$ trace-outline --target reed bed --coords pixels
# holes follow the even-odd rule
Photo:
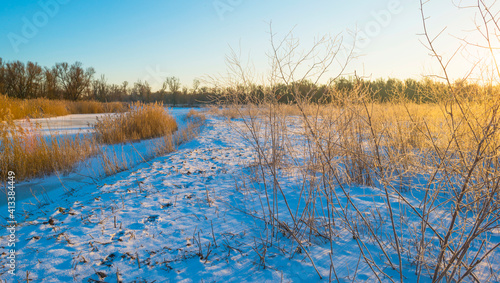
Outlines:
[[[111,114],[99,119],[94,126],[97,140],[102,143],[111,144],[121,143],[164,136],[172,133],[177,130],[177,124],[174,118],[168,112],[161,103],[146,104],[138,102],[133,104],[131,111],[120,115]]]
[[[0,94],[0,121],[5,121],[9,119],[38,118],[42,118],[59,116],[63,116],[71,114],[83,114],[106,113],[115,113],[128,111],[129,107],[128,104],[120,102],[110,102],[84,101],[52,100],[43,98],[29,99],[25,100],[12,98]]]

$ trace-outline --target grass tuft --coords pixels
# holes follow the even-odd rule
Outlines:
[[[164,136],[172,133],[177,130],[177,124],[174,118],[168,112],[161,103],[148,104],[140,103],[133,103],[131,111],[120,115],[110,114],[98,120],[94,127],[96,134],[97,140],[102,143],[110,144],[114,144],[127,142]]]
[[[206,120],[206,116],[202,113],[196,110],[192,109],[186,114],[186,119],[195,122],[202,123]]]

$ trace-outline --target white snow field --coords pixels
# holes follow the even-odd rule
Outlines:
[[[40,178],[35,178],[16,185],[17,190],[16,195],[17,200],[31,199],[37,201],[32,197],[35,195],[43,198],[45,193],[51,195],[51,191],[59,189],[78,188],[87,184],[95,182],[95,179],[105,175],[105,171],[101,159],[95,157],[87,160],[78,165],[71,173],[62,175],[53,175]],[[100,117],[108,115],[120,115],[118,114],[76,114],[63,116],[47,118],[30,119],[29,122],[25,120],[17,120],[16,123],[26,128],[32,125],[39,125],[34,130],[49,138],[88,135],[93,133],[92,127]],[[131,144],[102,145],[102,150],[109,156],[116,159],[118,163],[123,163],[130,168],[140,163],[149,158],[153,154],[150,149],[162,138],[142,141]],[[168,111],[176,120],[180,129],[186,126],[186,115],[191,108],[169,108]],[[7,199],[3,188],[0,196],[0,216],[6,215],[6,210],[1,210],[1,208],[7,204]]]
[[[180,146],[176,152],[142,163],[115,175],[85,183],[70,183],[64,188],[54,189],[49,193],[17,203],[16,276],[8,274],[6,242],[8,235],[4,231],[0,240],[2,248],[2,264],[0,268],[0,279],[12,282],[56,282],[296,282],[324,282],[331,278],[340,282],[377,281],[373,271],[364,263],[355,239],[340,223],[335,229],[335,237],[332,250],[329,241],[315,237],[303,242],[304,252],[290,235],[279,233],[272,246],[264,245],[262,240],[270,230],[266,230],[264,219],[257,217],[262,214],[264,192],[253,175],[255,160],[253,148],[235,129],[243,126],[237,118],[230,126],[223,118],[209,116],[198,137]],[[378,188],[354,186],[349,188],[352,198],[366,214],[379,212],[380,222],[377,233],[392,233],[384,224],[389,221],[381,192]],[[283,192],[287,197],[290,207],[304,206],[302,191],[295,175],[284,169],[280,174]],[[383,267],[385,259],[375,244],[369,240],[364,243],[371,258]],[[416,282],[413,259],[404,257],[403,262],[405,281]],[[382,281],[399,281],[399,271],[384,267]],[[405,213],[408,223],[412,221],[412,213],[402,208],[402,203],[394,202],[395,214]],[[280,220],[290,223],[283,200],[276,201],[281,214]],[[490,235],[492,243],[500,242],[500,233]],[[388,249],[392,262],[397,262],[397,254]],[[336,277],[331,273],[330,262],[334,263]],[[321,280],[310,260],[309,256],[313,259]],[[339,202],[346,205],[346,199],[340,196]],[[421,277],[421,282],[428,282],[431,278]],[[491,265],[498,269],[499,261]],[[499,259],[497,252],[492,259]],[[57,181],[51,180],[58,187]]]

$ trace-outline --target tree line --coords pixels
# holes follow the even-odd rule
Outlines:
[[[177,77],[167,77],[160,90],[153,91],[148,82],[140,80],[130,85],[126,80],[121,84],[109,84],[105,76],[95,77],[95,71],[93,67],[84,68],[82,62],[76,62],[72,64],[64,63],[57,63],[51,67],[43,67],[33,62],[24,63],[20,61],[4,62],[0,57],[0,93],[13,98],[26,99],[43,98],[73,100],[93,100],[105,102],[116,101],[123,101],[127,102],[138,101],[148,102],[161,101],[172,105],[183,104],[191,105],[206,101],[214,95],[214,90],[207,87],[200,87],[200,80],[194,79],[192,89],[182,85]]]
[[[280,103],[296,103],[295,99],[306,99],[310,102],[322,104],[327,103],[341,103],[347,99],[352,102],[361,97],[367,98],[375,102],[386,102],[402,100],[418,103],[436,103],[450,100],[455,96],[470,100],[483,100],[493,97],[497,97],[500,92],[500,86],[493,84],[478,84],[470,81],[458,80],[449,85],[445,82],[437,81],[427,77],[420,80],[410,79],[403,80],[392,78],[371,80],[352,76],[354,77],[340,77],[323,84],[316,84],[308,80],[299,81],[288,84],[278,84],[271,87],[266,87],[259,85],[253,85],[244,89],[238,90],[238,85],[226,90],[224,93],[237,94],[237,98],[232,97],[232,101],[263,101],[271,99]],[[453,95],[451,89],[455,90]]]
[[[201,82],[197,78],[193,82],[192,87],[183,86],[177,77],[166,77],[161,89],[154,92],[147,81],[138,81],[130,85],[126,80],[120,85],[108,83],[105,75],[95,78],[95,71],[93,67],[84,68],[82,62],[76,62],[72,64],[64,63],[57,63],[51,67],[43,67],[33,62],[24,63],[19,61],[5,62],[0,57],[0,93],[10,97],[22,99],[45,98],[51,99],[80,100],[85,99],[105,102],[116,101],[138,101],[149,102],[160,101],[172,105],[191,105],[216,101],[223,101],[224,93],[228,92],[228,88],[201,86]],[[368,95],[376,101],[385,102],[402,97],[417,103],[437,102],[449,96],[449,86],[444,83],[426,78],[419,80],[412,79],[400,80],[394,78],[371,80],[354,77],[341,77],[324,84],[315,84],[307,80],[293,83],[292,87],[283,85],[275,85],[271,91],[267,86],[255,85],[249,90],[241,90],[241,101],[248,101],[246,95],[257,99],[271,93],[278,102],[285,103],[295,103],[293,92],[298,92],[314,103],[327,103],[346,98],[344,96],[362,92],[364,95]],[[454,84],[459,87],[464,97],[491,96],[498,91],[497,86],[491,85],[480,85],[463,81],[458,81]]]
[[[65,63],[57,63],[52,68],[42,67],[36,63],[30,62],[26,64],[20,61],[8,62],[4,63],[0,57],[0,92],[14,98],[27,99],[43,97],[55,99],[79,100],[92,82],[92,78],[95,72],[93,68],[83,69],[82,64],[77,62],[72,65]]]

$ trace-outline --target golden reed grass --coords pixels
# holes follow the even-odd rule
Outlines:
[[[132,105],[132,110],[123,114],[114,114],[108,115],[98,120],[94,127],[97,139],[100,143],[113,144],[152,138],[164,136],[172,133],[177,130],[177,124],[174,118],[168,112],[161,103],[146,104],[138,102]]]
[[[47,175],[56,172],[65,173],[71,171],[76,164],[97,153],[97,147],[95,142],[92,138],[75,136],[73,137],[65,137],[54,135],[42,135],[37,129],[37,125],[31,124],[27,127],[23,128],[14,124],[11,118],[9,121],[4,121],[0,122],[0,169],[2,177],[5,177],[8,171],[14,171],[18,181]]]
[[[8,116],[11,119],[34,118],[41,118],[67,115],[72,114],[114,113],[119,112],[124,112],[128,110],[128,105],[121,102],[108,102],[106,103],[94,101],[78,101],[56,100],[52,100],[41,98],[25,100],[12,98],[0,94],[0,121],[6,121]]]

